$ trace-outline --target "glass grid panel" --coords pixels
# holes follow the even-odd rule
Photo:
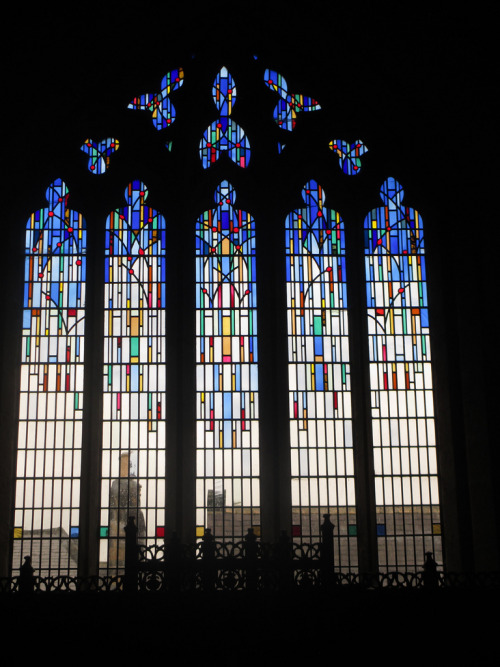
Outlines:
[[[143,183],[134,180],[125,191],[127,206],[111,213],[106,223],[104,384],[100,568],[111,573],[123,567],[125,554],[124,527],[129,516],[134,516],[140,545],[155,543],[157,533],[164,528],[165,484],[165,303],[165,220],[159,213],[146,205],[147,189]]]
[[[196,225],[196,298],[197,470],[196,507],[197,537],[202,536],[206,527],[219,537],[240,538],[252,526],[259,533],[260,521],[257,378],[256,297],[255,268],[255,225],[252,217],[247,213],[233,208],[236,195],[232,186],[226,180],[217,187],[215,197],[217,207],[203,213]]]
[[[425,552],[432,551],[438,563],[442,561],[440,519],[433,400],[424,245],[422,221],[417,211],[402,205],[403,189],[393,178],[388,178],[381,188],[383,207],[372,210],[365,220],[365,240],[372,414],[379,563],[381,568],[411,569],[420,567],[425,559]]]
[[[17,571],[25,556],[31,555],[33,567],[42,575],[76,574],[78,554],[79,516],[83,389],[85,278],[85,257],[86,239],[85,224],[81,215],[67,207],[68,189],[59,178],[45,192],[49,206],[32,214],[27,224],[25,263],[25,279],[16,490],[14,524],[13,570]]]
[[[319,538],[323,514],[329,513],[335,526],[335,562],[341,567],[356,569],[357,563],[354,473],[346,293],[345,248],[343,222],[337,212],[324,207],[324,190],[314,181],[310,181],[303,189],[304,208],[293,211],[286,219],[286,245],[290,411],[292,482],[292,509],[293,535],[306,540]]]

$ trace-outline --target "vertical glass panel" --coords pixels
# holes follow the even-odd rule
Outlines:
[[[165,487],[165,287],[165,220],[159,213],[144,204],[148,191],[142,182],[134,181],[125,189],[126,206],[111,213],[106,223],[104,362],[103,432],[100,569],[112,573],[124,566],[124,528],[129,516],[134,516],[140,544],[154,543],[158,529],[164,527]]]
[[[253,218],[247,213],[233,208],[236,195],[232,186],[226,180],[217,187],[215,195],[216,207],[205,212],[197,222],[196,230],[197,406],[197,537],[208,527],[217,537],[239,538],[252,526],[259,533],[260,525],[257,376],[255,229]]]
[[[309,181],[302,191],[305,207],[291,212],[286,221],[286,259],[287,281],[290,421],[291,436],[293,536],[305,539],[318,539],[324,514],[330,514],[335,526],[335,561],[339,566],[352,569],[357,566],[355,502],[347,309],[346,296],[345,245],[343,223],[338,213],[324,206],[324,190],[314,181]]]
[[[422,221],[417,211],[402,204],[404,192],[400,184],[390,177],[381,187],[381,196],[384,206],[371,211],[365,220],[365,240],[372,420],[374,451],[379,559],[381,568],[411,569],[420,567],[425,561],[425,552],[432,551],[438,563],[442,559],[440,518],[435,437],[424,242]]]
[[[13,569],[17,571],[24,557],[31,554],[33,566],[39,575],[76,574],[78,555],[79,514],[83,388],[85,280],[85,257],[86,239],[85,224],[81,215],[67,207],[68,189],[59,178],[46,191],[48,207],[33,213],[27,224],[25,266],[25,278],[17,471],[14,530]]]

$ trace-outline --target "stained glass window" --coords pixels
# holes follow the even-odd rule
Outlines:
[[[165,220],[159,213],[145,204],[148,192],[144,183],[135,180],[125,189],[126,206],[111,213],[106,223],[104,389],[102,463],[101,537],[100,564],[110,572],[124,565],[124,527],[129,516],[134,516],[140,544],[154,541],[158,530],[164,528],[165,490],[165,457],[166,437],[164,417],[165,409]]]
[[[203,213],[196,225],[196,301],[197,333],[196,356],[197,411],[197,487],[196,491],[197,535],[202,536],[205,528],[210,528],[216,536],[241,537],[252,525],[257,531],[260,524],[259,505],[259,484],[257,346],[255,247],[255,224],[250,214],[233,207],[236,195],[233,187],[225,180],[217,187],[215,195],[216,207]]]
[[[314,180],[307,182],[302,191],[304,203],[285,217],[286,275],[276,262],[276,253],[282,258],[283,238],[273,249],[274,232],[281,229],[279,216],[268,222],[279,226],[266,236],[261,257],[271,295],[279,295],[286,280],[286,311],[276,313],[276,330],[259,350],[269,356],[288,342],[288,377],[271,378],[280,394],[259,425],[259,380],[261,388],[285,358],[270,369],[265,364],[258,379],[255,222],[250,214],[235,207],[236,189],[226,179],[215,190],[215,204],[195,221],[178,197],[178,225],[172,233],[173,246],[183,238],[174,273],[179,285],[189,285],[195,272],[195,314],[188,290],[186,296],[166,282],[166,226],[164,216],[146,204],[148,188],[138,180],[127,185],[125,203],[106,218],[104,309],[92,308],[86,334],[87,384],[93,384],[93,374],[103,372],[103,386],[95,389],[99,399],[86,395],[83,416],[85,274],[85,221],[67,206],[68,190],[60,179],[47,189],[48,207],[34,213],[28,221],[16,486],[13,568],[29,553],[39,573],[75,573],[80,548],[82,566],[89,571],[98,563],[101,574],[121,572],[124,564],[124,526],[134,516],[140,544],[158,543],[175,527],[189,540],[196,519],[196,537],[201,538],[208,527],[216,537],[237,541],[251,526],[259,535],[261,519],[259,439],[276,436],[278,423],[286,435],[267,450],[282,476],[265,475],[262,496],[277,507],[263,507],[272,514],[264,540],[273,540],[290,516],[293,539],[317,542],[325,513],[335,524],[335,562],[339,569],[357,569],[358,553],[366,554],[374,482],[376,509],[372,535],[376,532],[381,568],[415,569],[431,550],[439,562],[442,557],[432,380],[422,220],[416,210],[403,205],[403,189],[392,177],[381,186],[382,205],[364,220],[366,285],[362,277],[358,287],[367,291],[367,318],[362,304],[363,322],[368,322],[369,360],[364,365],[350,355],[344,224],[338,212],[325,206],[325,190]],[[176,138],[206,170],[219,161],[219,170],[231,162],[244,169],[250,162],[250,142],[235,118],[236,83],[225,66],[211,81],[214,106],[210,118],[200,118],[194,145],[189,141],[189,117]],[[264,109],[271,132],[260,138],[276,146],[275,132],[284,138],[297,126],[297,118],[321,108],[312,97],[290,92],[286,79],[271,68],[258,80],[262,98],[274,103],[260,105],[255,97],[254,110]],[[166,130],[177,118],[171,98],[185,78],[181,67],[164,75],[157,92],[135,97],[127,108],[150,113],[155,130]],[[367,148],[361,141],[332,140],[325,160],[348,176],[359,174]],[[119,141],[111,137],[74,146],[94,175],[105,171]],[[195,334],[184,346],[173,370],[166,362],[166,326],[172,317],[173,331],[188,332],[195,321]],[[167,378],[174,384],[185,373],[192,381],[182,379],[182,414],[166,423],[166,406],[174,412],[177,402],[167,403]],[[353,443],[353,426],[356,434],[372,428],[374,476],[363,457],[364,442]],[[166,509],[166,490],[174,495],[173,474],[192,484]],[[103,472],[99,482],[86,477],[80,510],[80,468]],[[364,377],[369,371],[371,419],[363,413]],[[205,186],[209,173],[188,184],[195,199]],[[168,450],[180,423],[183,442]],[[189,413],[195,414],[196,437],[190,438]],[[299,166],[302,143],[290,141]],[[173,142],[153,131],[161,149]],[[167,461],[181,461],[182,470],[167,470]],[[351,389],[356,390],[354,425],[351,408]],[[91,429],[89,415],[101,414],[101,420]],[[175,293],[166,312],[167,289]],[[363,562],[377,567],[370,552]],[[359,477],[358,508],[356,504],[355,478]],[[287,501],[283,487],[291,491],[291,505]],[[181,230],[190,227],[196,239]],[[88,350],[104,349],[102,357]],[[96,268],[91,284],[99,281]]]
[[[352,143],[342,140],[332,140],[329,144],[330,149],[336,152],[339,158],[340,166],[344,174],[351,175],[355,175],[359,174],[362,165],[360,157],[369,151],[361,140],[357,140]]]
[[[161,82],[159,93],[144,94],[137,97],[128,105],[128,108],[134,110],[146,110],[151,112],[153,124],[156,130],[161,130],[167,128],[175,121],[176,115],[176,110],[169,96],[173,92],[182,86],[184,77],[183,68],[179,68],[167,73],[163,78]]]
[[[292,519],[294,536],[311,539],[319,537],[323,514],[329,513],[336,526],[336,561],[339,565],[356,567],[356,527],[348,333],[344,228],[340,214],[324,205],[325,196],[323,188],[316,181],[309,181],[301,192],[306,206],[292,212],[286,219],[286,238],[290,415],[292,478]]]
[[[89,155],[88,166],[89,171],[94,174],[99,175],[103,174],[109,166],[111,156],[119,147],[119,141],[114,138],[107,138],[101,141],[95,141],[91,138],[87,138],[81,148],[82,151]]]
[[[16,494],[14,524],[14,551],[13,568],[18,568],[24,555],[31,555],[33,565],[41,574],[77,573],[78,548],[83,389],[86,231],[83,216],[67,207],[68,189],[59,178],[46,191],[48,206],[32,214],[27,224],[25,262],[25,278]]]
[[[422,219],[416,210],[402,204],[404,190],[394,178],[388,178],[381,187],[382,207],[372,210],[365,220],[366,263],[372,419],[373,430],[377,527],[380,567],[405,568],[423,564],[425,551],[433,551],[436,559],[441,560],[441,530],[438,487],[426,276]]]
[[[279,94],[281,98],[275,108],[273,114],[274,119],[280,128],[291,132],[295,128],[297,120],[297,114],[302,111],[315,111],[321,108],[317,101],[301,94],[293,94],[288,92],[288,86],[284,77],[274,70],[266,69],[264,76],[264,82],[269,88]]]
[[[236,100],[236,87],[233,79],[227,68],[223,67],[215,78],[212,91],[213,100],[219,112],[219,118],[210,125],[204,133],[199,148],[201,160],[204,168],[208,168],[219,159],[222,153],[227,154],[234,163],[243,168],[248,166],[250,158],[250,145],[243,129],[230,117]]]

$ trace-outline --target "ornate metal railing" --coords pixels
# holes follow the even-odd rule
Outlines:
[[[113,576],[80,577],[65,576],[36,577],[30,561],[27,556],[18,576],[0,579],[0,593],[11,592],[25,594],[48,592],[156,592],[219,591],[258,591],[327,590],[355,588],[359,590],[382,589],[435,589],[449,587],[500,587],[500,573],[468,574],[447,573],[440,571],[430,553],[419,572],[397,572],[362,574],[336,571],[333,556],[333,529],[326,515],[320,543],[292,543],[285,533],[275,545],[260,542],[250,528],[244,540],[234,543],[218,542],[207,529],[204,538],[195,545],[182,545],[175,534],[165,545],[143,546],[137,544],[137,530],[131,516],[126,532],[124,572]]]

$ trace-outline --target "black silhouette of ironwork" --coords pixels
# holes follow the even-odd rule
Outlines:
[[[333,590],[342,588],[373,589],[392,588],[401,589],[458,587],[463,588],[500,586],[500,573],[468,574],[446,573],[440,569],[429,551],[421,572],[357,573],[336,571],[334,561],[333,538],[334,525],[328,515],[324,515],[321,543],[293,543],[284,530],[278,543],[273,545],[260,542],[251,528],[242,542],[218,542],[208,528],[201,541],[193,545],[182,545],[176,533],[163,545],[139,546],[134,518],[130,516],[126,528],[125,569],[115,576],[79,577],[64,576],[46,577],[35,576],[29,555],[25,557],[19,576],[0,579],[0,593],[12,593],[29,594],[45,592],[124,592],[128,594],[141,592],[174,593],[193,591],[252,591]]]

